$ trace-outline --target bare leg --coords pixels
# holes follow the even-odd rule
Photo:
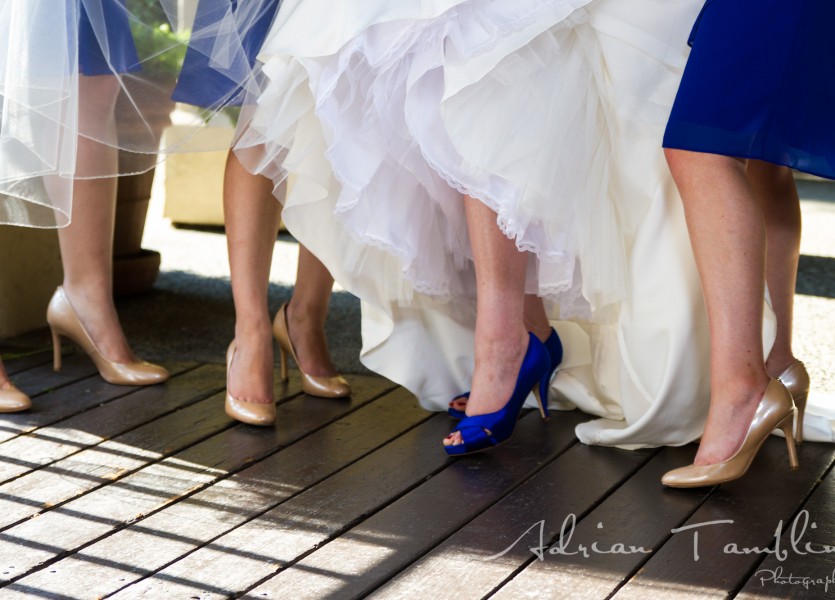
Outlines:
[[[324,265],[305,247],[300,244],[297,277],[291,303],[287,307],[288,330],[302,371],[313,376],[334,376],[338,374],[331,361],[324,330],[334,280]]]
[[[465,411],[470,416],[494,412],[504,406],[511,394],[528,345],[528,336],[524,323],[524,288],[527,256],[517,250],[514,241],[507,238],[497,226],[495,213],[475,198],[464,197],[470,239],[475,259],[477,290],[477,310],[475,340],[475,366],[470,397]],[[444,440],[445,445],[461,444],[461,433],[455,432]]]
[[[273,195],[273,185],[269,179],[249,173],[240,163],[234,153],[230,152],[227,160],[224,183],[224,210],[232,286],[236,315],[235,336],[237,351],[227,384],[231,395],[241,401],[260,403],[274,402],[273,387],[273,372],[274,364],[271,322],[267,303],[270,267],[280,219],[281,205]]]
[[[0,390],[6,389],[10,387],[11,382],[6,372],[5,368],[3,364],[2,359],[0,359]]]
[[[524,302],[524,323],[526,330],[532,332],[543,342],[550,336],[551,328],[544,306],[542,298],[532,294],[526,294]],[[458,396],[451,400],[449,406],[454,409],[460,411],[465,411],[467,406],[468,399],[464,396]]]
[[[135,361],[121,327],[113,300],[112,283],[112,255],[117,181],[114,177],[91,179],[77,179],[73,186],[72,224],[58,231],[64,274],[63,287],[82,323],[104,357],[113,361],[124,363]],[[94,126],[102,131],[99,139],[106,139],[115,129],[113,110],[119,89],[116,77],[101,76],[97,77],[79,77],[82,96],[82,123],[101,121]],[[78,143],[78,172],[82,175],[94,175],[98,173],[117,173],[118,154],[114,147],[80,136]]]
[[[800,250],[801,220],[799,200],[792,173],[789,168],[758,161],[750,161],[747,171],[753,189],[763,204],[767,236],[766,278],[773,308],[777,318],[777,337],[766,364],[769,375],[776,378],[795,360],[792,350],[792,334],[793,306]]]
[[[544,305],[542,298],[532,294],[526,294],[524,302],[524,323],[527,330],[533,333],[543,342],[547,340],[551,332],[551,326]]]
[[[766,230],[762,208],[746,176],[744,162],[733,158],[668,149],[667,158],[683,199],[687,223],[706,302],[711,338],[711,401],[705,428],[694,465],[716,464],[732,456],[740,447],[769,380],[762,355],[762,312],[765,276]]]

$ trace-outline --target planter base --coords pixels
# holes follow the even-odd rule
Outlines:
[[[141,249],[138,253],[114,258],[113,273],[114,296],[128,296],[142,294],[151,290],[159,274],[161,261],[161,256],[159,252]]]

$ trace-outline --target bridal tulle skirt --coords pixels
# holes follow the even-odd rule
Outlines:
[[[177,0],[5,0],[0,6],[0,223],[45,227],[64,226],[70,221],[73,181],[77,178],[95,178],[142,172],[153,167],[159,154],[177,151],[211,149],[215,138],[200,135],[227,104],[224,97],[205,110],[180,113],[178,124],[191,128],[191,133],[177,136],[176,143],[161,147],[161,139],[175,105],[171,97],[187,48],[191,54],[202,53],[205,75],[219,74],[241,87],[254,80],[244,45],[249,29],[255,26],[266,0],[252,0],[242,9],[227,0],[200,0],[200,10],[205,16],[197,25]],[[119,160],[86,160],[95,144],[120,150]],[[115,110],[110,99],[117,96]]]
[[[567,350],[565,361],[552,385],[557,408],[577,407],[604,418],[578,427],[582,441],[630,447],[686,443],[700,436],[709,397],[707,328],[697,279],[679,203],[660,150],[661,137],[686,58],[688,34],[702,3],[697,0],[519,0],[512,3],[487,0],[349,4],[321,0],[285,1],[261,53],[264,80],[254,109],[246,111],[235,148],[247,167],[280,183],[290,175],[294,186],[285,201],[284,220],[289,229],[328,266],[340,284],[363,299],[363,363],[413,391],[427,409],[444,410],[451,398],[468,388],[472,370],[475,285],[462,199],[465,193],[493,208],[502,231],[530,256],[526,291],[546,297]]]

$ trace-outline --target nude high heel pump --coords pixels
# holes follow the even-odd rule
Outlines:
[[[49,302],[47,313],[47,321],[51,330],[54,348],[54,371],[60,371],[62,364],[60,340],[61,335],[70,339],[89,355],[104,380],[115,385],[145,386],[165,382],[169,377],[168,371],[162,367],[143,361],[120,363],[109,360],[101,354],[87,332],[61,286],[59,286]]]
[[[778,378],[784,385],[791,395],[797,408],[797,413],[795,435],[795,440],[796,444],[801,444],[803,435],[803,422],[810,386],[810,379],[803,363],[796,359]]]
[[[745,438],[739,450],[730,458],[720,463],[709,465],[691,465],[670,471],[662,477],[662,484],[672,487],[685,488],[711,486],[734,480],[744,475],[765,440],[774,429],[781,428],[785,435],[791,468],[795,471],[799,466],[793,434],[793,424],[796,412],[792,397],[780,381],[772,379],[756,411]]]
[[[228,416],[232,418],[247,424],[259,426],[268,426],[273,425],[276,419],[276,407],[274,403],[262,403],[248,402],[234,398],[228,391],[228,377],[236,350],[236,345],[233,339],[228,349],[226,358],[227,366],[227,390],[225,404],[225,411]]]
[[[347,397],[352,393],[349,383],[340,375],[334,376],[313,376],[306,373],[299,366],[302,382],[302,388],[305,394],[328,398],[336,398]],[[290,339],[286,314],[287,302],[280,309],[273,323],[273,334],[279,345],[280,355],[281,376],[284,382],[289,379],[287,361],[287,355],[291,356],[298,366],[298,360]]]
[[[0,387],[0,413],[13,413],[23,411],[31,408],[31,401],[29,397],[18,389],[8,381]]]

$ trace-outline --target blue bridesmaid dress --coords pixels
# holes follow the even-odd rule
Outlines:
[[[209,108],[217,108],[242,104],[245,92],[241,84],[247,79],[279,8],[281,0],[230,0],[227,8],[204,0],[198,5],[191,42],[172,98],[176,101]],[[227,27],[218,27],[218,22],[231,16],[234,20],[233,30],[236,35],[227,43],[218,35],[229,35]],[[236,56],[229,48],[241,49],[243,56]]]
[[[80,73],[88,76],[141,71],[140,63],[131,32],[125,0],[79,0],[78,18],[78,60]]]
[[[835,36],[832,29],[835,24],[835,0],[707,0],[691,36],[692,52],[685,71],[664,137],[664,147],[768,161],[835,180]]]

